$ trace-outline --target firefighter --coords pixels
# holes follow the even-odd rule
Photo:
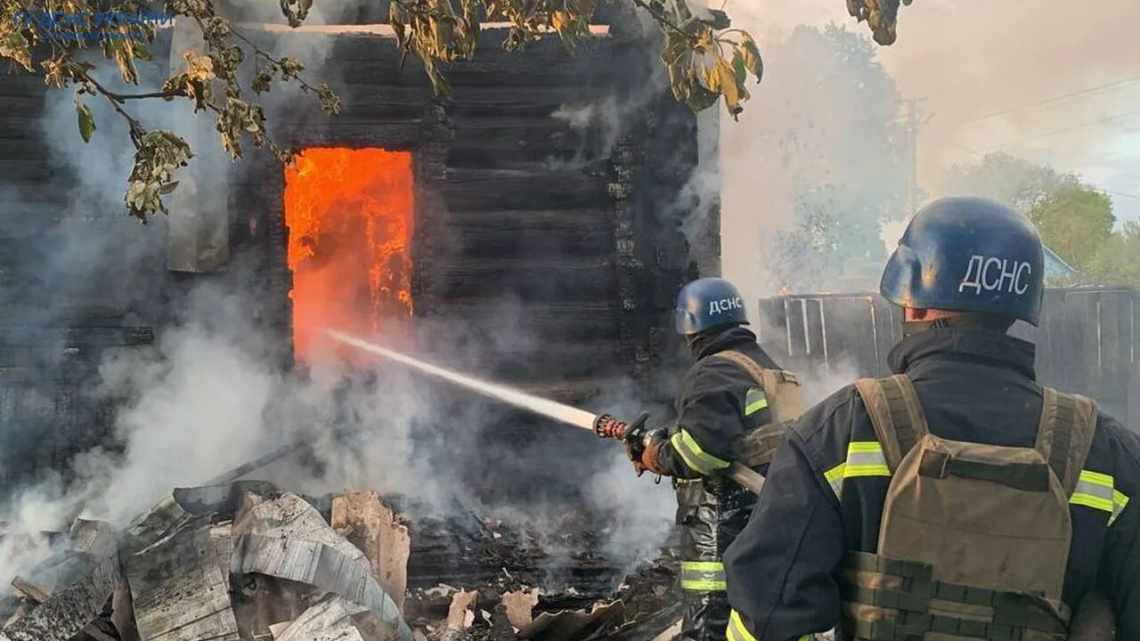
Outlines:
[[[758,344],[755,335],[743,326],[748,324],[741,293],[729,282],[720,278],[703,278],[687,284],[679,294],[676,307],[676,330],[683,336],[695,362],[687,372],[676,404],[677,423],[670,429],[652,431],[629,451],[636,470],[672,476],[678,502],[677,521],[682,533],[681,585],[685,603],[683,637],[695,641],[723,640],[729,614],[721,556],[727,546],[746,523],[756,497],[721,474],[733,461],[760,471],[765,469],[777,445],[782,442],[784,427],[780,422],[804,409],[798,395],[798,380],[778,367]]]
[[[1024,216],[998,203],[978,198],[945,198],[918,211],[886,265],[881,282],[881,295],[903,308],[903,338],[888,355],[892,378],[858,380],[806,412],[789,430],[770,467],[765,487],[749,523],[725,555],[731,616],[727,636],[730,641],[789,641],[834,628],[838,639],[1050,640],[1066,640],[1073,610],[1088,596],[1103,594],[1118,617],[1119,638],[1140,640],[1140,500],[1140,440],[1088,399],[1043,387],[1034,379],[1035,346],[1006,334],[1016,319],[1037,325],[1043,298],[1043,248],[1036,231]]]

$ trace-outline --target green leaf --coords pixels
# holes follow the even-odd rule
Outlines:
[[[175,190],[179,183],[179,181],[173,181],[164,184],[159,187],[158,193],[162,195],[167,195],[171,193]]]
[[[732,65],[737,84],[743,85],[747,77],[747,70],[743,61],[743,56],[738,48],[734,53],[732,63]]]
[[[741,57],[745,68],[756,77],[757,83],[761,82],[764,70],[761,55],[755,42],[750,35],[744,33],[740,42],[737,47],[737,52]]]
[[[76,104],[79,131],[85,143],[89,142],[96,127],[91,111],[84,103],[78,102]]]

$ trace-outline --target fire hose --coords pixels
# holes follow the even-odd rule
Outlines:
[[[412,357],[334,330],[326,330],[326,334],[338,342],[407,366],[426,374],[443,379],[467,389],[572,426],[591,431],[600,437],[617,440],[630,444],[639,444],[646,433],[645,422],[649,415],[644,415],[634,422],[620,420],[609,414],[596,414],[568,405],[530,394],[508,386],[485,381],[422,361]],[[723,473],[748,490],[758,494],[763,484],[763,476],[740,463],[732,463]]]
[[[417,359],[334,330],[325,330],[329,336],[341,343],[407,366],[426,374],[443,379],[470,390],[571,426],[589,430],[601,438],[617,440],[635,447],[640,445],[647,432],[646,425],[648,413],[631,422],[621,420],[609,414],[596,414],[568,405],[527,393],[512,387],[485,381]],[[282,446],[258,458],[210,479],[209,486],[228,483],[309,446],[307,440]],[[764,482],[762,475],[743,465],[734,462],[722,473],[749,491],[758,494]]]

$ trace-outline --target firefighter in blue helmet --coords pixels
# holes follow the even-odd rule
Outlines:
[[[750,521],[725,554],[731,615],[727,636],[732,641],[788,641],[835,628],[838,640],[949,639],[1065,640],[1072,632],[1072,612],[1096,594],[1105,597],[1118,618],[1119,639],[1140,639],[1140,500],[1140,439],[1086,398],[1058,392],[1035,381],[1033,344],[1006,335],[1015,320],[1038,324],[1043,298],[1043,249],[1035,229],[1024,216],[998,203],[978,198],[946,198],[931,203],[916,214],[887,264],[881,282],[881,295],[903,308],[903,338],[888,356],[894,377],[859,380],[807,411],[791,428],[771,464],[765,487]]]
[[[763,471],[777,445],[782,442],[784,426],[778,421],[802,406],[798,400],[798,382],[789,374],[782,372],[756,341],[756,336],[743,326],[748,324],[743,298],[733,285],[722,278],[702,278],[686,285],[677,297],[676,329],[684,338],[695,362],[688,371],[676,402],[677,423],[668,430],[651,431],[641,444],[631,448],[630,455],[639,474],[644,470],[673,477],[678,503],[677,521],[682,531],[681,585],[685,598],[683,637],[695,641],[723,640],[729,615],[721,557],[726,547],[746,523],[756,497],[721,474],[733,461]]]

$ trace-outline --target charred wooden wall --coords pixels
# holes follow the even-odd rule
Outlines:
[[[279,51],[294,53],[327,77],[344,102],[344,112],[331,119],[297,96],[269,105],[271,133],[282,145],[297,150],[310,146],[378,147],[413,151],[416,186],[413,289],[416,322],[439,336],[446,332],[450,347],[478,355],[486,373],[566,400],[585,401],[625,378],[641,383],[647,397],[664,401],[674,345],[669,310],[682,281],[697,274],[695,255],[681,231],[676,201],[699,159],[695,116],[672,99],[658,77],[653,44],[617,29],[579,43],[572,55],[553,37],[530,45],[523,56],[501,50],[503,31],[485,31],[477,60],[453,65],[447,72],[454,90],[448,99],[434,98],[420,66],[412,58],[402,67],[391,36],[382,33],[255,32],[252,36]],[[181,301],[197,282],[223,280],[251,290],[250,313],[280,338],[282,365],[291,365],[291,277],[286,262],[287,230],[283,213],[283,166],[265,152],[254,152],[232,169],[228,189],[231,259],[220,274],[170,274],[155,255],[133,268],[148,290],[128,301],[76,299],[57,283],[37,281],[37,253],[54,251],[51,239],[63,222],[79,220],[101,231],[124,211],[91,211],[69,191],[75,172],[47,150],[45,136],[74,136],[73,131],[44,131],[45,87],[33,76],[0,78],[0,199],[0,275],[4,307],[0,314],[0,435],[23,443],[0,462],[0,481],[9,486],[51,467],[59,470],[76,451],[110,438],[113,406],[93,393],[96,367],[106,349],[149,343],[179,316]],[[69,311],[39,318],[18,312],[37,305]],[[161,224],[143,233],[162,238]],[[122,287],[109,278],[103,289]]]
[[[0,486],[9,491],[35,473],[66,469],[74,453],[107,443],[112,437],[113,399],[99,398],[94,387],[98,365],[107,351],[151,344],[164,273],[151,246],[135,245],[128,233],[96,269],[84,269],[76,253],[100,254],[112,248],[94,244],[109,229],[130,231],[134,226],[122,215],[82,206],[71,189],[77,180],[76,168],[53,155],[50,139],[74,135],[76,129],[56,130],[47,111],[48,92],[42,80],[29,74],[5,72],[0,78]],[[124,269],[128,253],[135,272],[148,275],[147,284],[135,289],[132,273]]]
[[[696,117],[675,102],[658,80],[644,41],[604,35],[579,43],[572,55],[553,37],[531,44],[523,55],[501,50],[505,30],[485,30],[477,60],[453,65],[446,73],[453,91],[446,99],[434,99],[420,67],[410,59],[402,70],[392,38],[384,33],[262,33],[258,37],[277,50],[316,52],[337,63],[332,84],[346,105],[340,116],[329,118],[309,109],[269,117],[290,149],[318,146],[372,147],[413,151],[416,191],[412,292],[417,322],[435,328],[448,325],[471,348],[485,340],[496,347],[480,361],[495,378],[533,385],[562,398],[582,400],[620,377],[642,378],[665,362],[670,348],[668,311],[683,279],[696,270],[678,220],[663,219],[697,164]],[[265,264],[273,275],[271,300],[280,301],[278,327],[287,332],[289,276],[284,265],[281,164],[265,159],[242,167],[231,196],[231,212],[263,219]],[[577,118],[562,115],[576,109]]]

